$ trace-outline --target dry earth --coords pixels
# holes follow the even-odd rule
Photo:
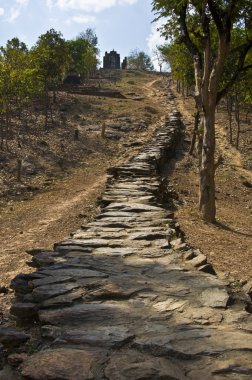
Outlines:
[[[106,180],[106,168],[116,163],[123,162],[138,151],[143,143],[147,141],[166,113],[164,80],[154,76],[134,75],[135,77],[125,76],[117,86],[127,99],[118,99],[72,96],[69,109],[64,115],[71,127],[69,134],[73,136],[73,130],[78,128],[84,145],[88,136],[90,149],[84,154],[80,153],[83,146],[79,144],[79,165],[73,160],[74,169],[68,166],[61,171],[51,162],[50,172],[57,171],[48,188],[41,185],[41,176],[44,184],[48,179],[40,173],[32,181],[32,186],[40,185],[38,193],[26,198],[18,195],[10,197],[8,192],[2,199],[0,222],[0,286],[7,288],[8,293],[0,293],[0,323],[11,323],[8,310],[12,295],[8,282],[18,273],[33,270],[26,265],[27,257],[26,249],[37,247],[51,248],[54,243],[67,236],[92,217],[99,207],[97,201]],[[251,173],[242,167],[240,154],[227,144],[221,124],[217,126],[218,149],[224,156],[224,163],[217,171],[217,192],[218,224],[212,225],[202,223],[197,212],[197,160],[187,154],[193,121],[192,114],[194,112],[193,101],[187,98],[185,103],[178,94],[176,101],[186,127],[185,139],[178,152],[177,162],[169,169],[169,182],[180,196],[176,206],[176,216],[186,235],[187,241],[205,253],[219,275],[233,279],[235,284],[248,279],[252,275],[251,260],[251,189],[244,185],[245,181],[252,182]],[[122,124],[133,127],[117,140],[113,139],[117,132],[113,125]],[[100,136],[101,122],[106,122],[107,137],[104,142]],[[65,154],[74,151],[75,145],[70,149],[67,140],[64,142]],[[28,184],[31,179],[25,178]],[[59,149],[55,143],[54,149]]]

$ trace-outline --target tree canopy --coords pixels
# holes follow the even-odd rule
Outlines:
[[[153,65],[151,61],[151,59],[144,51],[140,51],[137,49],[131,51],[128,57],[128,67],[129,69],[144,70],[153,70]]]
[[[95,71],[99,62],[97,57],[98,51],[97,45],[98,41],[97,37],[95,33],[92,29],[88,28],[86,31],[81,33],[74,39],[67,41],[67,44],[70,56],[70,65],[83,77],[90,74],[91,72]]]
[[[22,119],[22,116],[32,104],[32,101],[40,97],[44,106],[45,126],[47,125],[51,99],[48,91],[53,90],[53,100],[56,101],[56,90],[66,75],[71,65],[73,65],[76,71],[84,77],[96,69],[98,61],[97,56],[98,50],[97,46],[98,40],[96,35],[92,29],[88,28],[75,39],[66,42],[61,33],[52,29],[39,36],[37,42],[29,50],[26,45],[16,37],[7,41],[5,46],[0,47],[0,132],[2,140],[2,146],[4,138],[7,142],[12,126],[13,121],[19,114],[19,123]]]

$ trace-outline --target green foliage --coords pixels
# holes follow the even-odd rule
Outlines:
[[[178,80],[189,87],[193,86],[195,83],[194,79],[194,75],[193,60],[186,47],[181,44],[177,45],[175,42],[170,44],[166,44],[159,47],[159,49],[166,62],[170,65],[172,73],[174,79]]]
[[[128,67],[129,69],[142,70],[153,70],[154,68],[150,57],[144,52],[137,49],[131,51],[129,56],[128,59]]]
[[[96,53],[98,53],[97,45],[98,43],[98,39],[94,30],[95,29],[87,28],[85,32],[81,32],[77,38],[83,39],[83,40],[87,41],[89,45],[96,49]]]
[[[88,28],[85,32],[80,33],[78,37],[73,40],[67,41],[67,44],[70,56],[70,65],[83,77],[87,75],[96,70],[98,63],[99,63],[97,57],[98,52],[97,45],[98,40],[97,37],[92,29]]]
[[[169,59],[170,64],[176,75],[181,77],[183,71],[185,71],[185,76],[190,75],[192,65],[189,59],[183,51],[185,46],[191,57],[191,62],[195,64],[197,62],[201,70],[195,75],[201,75],[201,80],[204,76],[204,70],[211,72],[215,68],[220,56],[224,66],[219,70],[217,103],[221,98],[238,79],[238,77],[243,75],[244,69],[247,65],[249,51],[252,47],[252,4],[250,0],[229,1],[219,0],[208,0],[204,2],[200,0],[184,0],[180,1],[172,0],[152,0],[153,10],[156,15],[156,19],[160,18],[164,19],[164,23],[160,31],[170,42],[165,46],[166,52],[165,56]],[[223,52],[220,46],[221,38],[225,40],[227,50]],[[189,63],[190,71],[186,70]],[[176,55],[177,59],[171,55]],[[164,46],[161,50],[164,52]],[[168,53],[172,50],[172,54]]]
[[[32,66],[32,62],[30,54],[26,46],[16,38],[7,42],[6,47],[1,47],[0,64],[0,111],[2,115],[9,120],[11,116],[11,113],[18,109],[20,109],[31,101],[31,98],[38,94],[41,89],[37,82],[37,70]]]
[[[51,29],[39,37],[35,45],[29,50],[26,45],[17,38],[7,41],[6,46],[0,48],[0,136],[2,140],[1,147],[3,144],[3,140],[7,141],[10,136],[13,122],[20,124],[27,122],[24,116],[32,110],[33,102],[38,99],[43,100],[45,120],[45,126],[47,126],[49,111],[51,107],[51,99],[49,91],[53,89],[53,101],[56,102],[56,91],[66,74],[71,64],[84,76],[95,70],[98,62],[97,57],[97,37],[92,29],[88,29],[79,35],[75,40],[65,41],[61,33]]]
[[[57,32],[53,29],[52,29],[43,34],[39,37],[37,43],[32,49],[32,56],[34,64],[37,68],[41,77],[46,81],[53,83],[61,81],[66,71],[68,65],[69,59],[69,55],[67,45],[60,32]]]

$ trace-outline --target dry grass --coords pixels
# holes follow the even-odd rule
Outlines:
[[[176,169],[170,174],[170,181],[179,195],[180,201],[177,206],[176,216],[182,228],[186,234],[187,241],[196,247],[200,248],[212,264],[219,275],[243,282],[252,277],[252,264],[251,260],[252,246],[251,214],[252,206],[251,188],[244,185],[246,181],[252,184],[252,173],[243,167],[242,162],[246,161],[246,154],[251,147],[247,147],[240,152],[229,145],[226,136],[226,117],[224,113],[217,114],[216,126],[217,144],[216,158],[221,154],[224,158],[224,163],[218,169],[216,175],[217,221],[215,225],[203,223],[198,212],[198,179],[197,160],[188,154],[190,142],[190,136],[193,125],[194,100],[189,98],[184,103],[181,96],[177,94],[177,106],[183,116],[183,120],[186,127],[183,149],[179,154],[179,159],[176,164]]]

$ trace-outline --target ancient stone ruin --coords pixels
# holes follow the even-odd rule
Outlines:
[[[127,69],[127,57],[125,57],[122,63],[121,68],[124,69],[122,70]]]
[[[114,50],[113,50],[109,52],[111,53],[105,52],[105,56],[103,58],[103,68],[106,69],[120,69],[120,54],[119,54]]]
[[[127,67],[127,57],[125,57],[121,66],[120,59],[120,54],[119,54],[114,50],[110,51],[110,53],[106,52],[105,51],[105,55],[103,58],[103,68],[106,69],[121,69],[119,68],[126,69]]]

